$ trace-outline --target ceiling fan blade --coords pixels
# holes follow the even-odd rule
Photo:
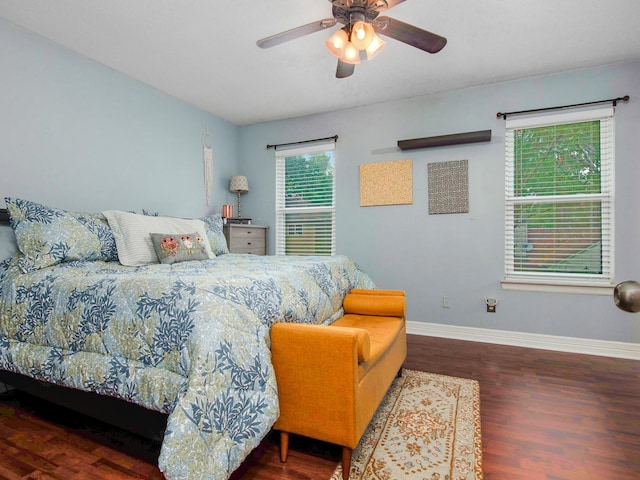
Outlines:
[[[382,16],[377,18],[373,24],[375,31],[379,34],[387,36],[430,53],[437,53],[446,45],[447,39],[434,33],[419,28],[414,26],[386,16]]]
[[[338,59],[338,62],[336,72],[336,78],[345,78],[350,76],[354,73],[355,69],[355,64],[349,64]]]
[[[333,18],[328,18],[314,22],[288,30],[265,38],[261,39],[256,42],[259,47],[264,48],[268,48],[292,40],[299,38],[306,35],[332,27],[337,24],[337,20]]]

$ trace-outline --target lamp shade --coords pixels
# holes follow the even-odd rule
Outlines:
[[[349,42],[345,47],[343,55],[340,59],[342,61],[349,64],[355,65],[360,63],[360,52],[353,44]]]
[[[247,176],[242,176],[238,175],[236,176],[232,176],[230,180],[229,191],[233,193],[245,193],[249,191]]]
[[[344,54],[344,50],[348,43],[349,43],[349,39],[346,31],[342,29],[336,31],[333,36],[328,39],[325,43],[328,50],[335,56],[339,58]]]
[[[374,37],[372,41],[366,49],[366,54],[367,60],[371,60],[376,56],[383,50],[387,43],[378,36],[374,32]]]
[[[354,23],[351,31],[350,42],[359,50],[366,50],[369,46],[376,36],[373,26],[369,23],[362,21],[358,21]]]

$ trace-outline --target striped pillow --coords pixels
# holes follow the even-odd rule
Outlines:
[[[102,212],[107,219],[115,238],[119,262],[127,266],[138,266],[153,263],[158,263],[158,258],[152,242],[151,233],[169,232],[189,234],[195,232],[206,239],[206,227],[203,221],[195,219],[182,219],[178,218],[149,216],[114,210]],[[215,257],[207,242],[204,242],[208,258]]]

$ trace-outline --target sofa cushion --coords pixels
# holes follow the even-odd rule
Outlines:
[[[367,361],[359,362],[359,378],[361,378],[382,359],[392,343],[393,344],[404,329],[405,322],[404,318],[396,317],[377,316],[353,314],[346,314],[331,324],[331,326],[348,327],[366,330],[369,334],[369,357]]]

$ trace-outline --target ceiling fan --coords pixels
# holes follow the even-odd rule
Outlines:
[[[344,25],[325,42],[330,52],[339,59],[335,77],[344,78],[353,74],[356,66],[362,59],[371,60],[387,45],[377,34],[389,37],[432,54],[440,51],[447,44],[447,38],[386,16],[378,15],[406,0],[329,0],[332,4],[333,18],[327,18],[301,26],[258,40],[257,45],[262,48],[268,48],[313,33],[330,28],[339,23]]]

